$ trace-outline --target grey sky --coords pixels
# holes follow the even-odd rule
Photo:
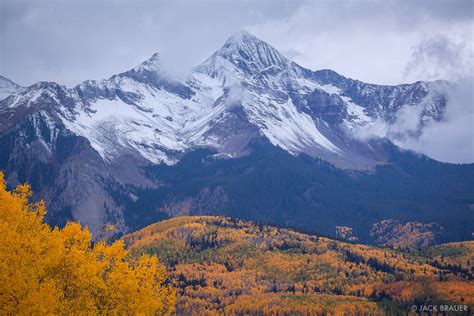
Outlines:
[[[24,86],[42,80],[55,81],[71,86],[84,80],[105,78],[131,68],[158,51],[170,70],[181,72],[202,61],[223,44],[226,38],[241,29],[245,29],[271,44],[302,65],[310,69],[331,68],[347,76],[369,82],[394,84],[439,76],[448,79],[459,75],[459,68],[472,63],[473,21],[473,0],[432,1],[295,1],[291,0],[261,1],[250,0],[232,1],[124,1],[114,0],[100,1],[46,0],[40,1],[0,0],[0,74]],[[422,50],[430,43],[441,54],[437,59],[436,50]],[[452,60],[447,67],[444,60]]]

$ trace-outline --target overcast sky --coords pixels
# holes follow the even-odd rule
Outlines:
[[[230,1],[135,1],[116,0],[98,1],[57,0],[28,1],[20,0],[0,0],[0,74],[22,85],[28,85],[41,80],[54,81],[70,86],[87,79],[101,79],[131,68],[158,51],[170,69],[182,72],[199,63],[221,46],[227,37],[243,28],[266,41],[303,66],[312,69],[330,68],[344,75],[371,83],[396,84],[409,81],[456,77],[472,65],[473,37],[473,0],[421,1],[308,1],[284,0],[264,1],[252,0]]]

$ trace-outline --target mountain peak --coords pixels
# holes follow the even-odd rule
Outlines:
[[[206,63],[214,60],[219,57],[225,59],[241,70],[250,75],[254,75],[258,73],[271,68],[288,69],[291,62],[276,49],[267,43],[253,35],[245,31],[240,31],[227,39],[223,46],[217,51],[214,54]]]
[[[149,76],[154,77],[158,76],[161,71],[160,56],[158,53],[154,53],[152,56],[129,70],[112,76],[109,80],[116,78],[126,77],[130,77],[135,79],[139,81],[145,82],[151,78]]]
[[[11,80],[1,75],[0,76],[0,87],[7,86],[9,86],[17,88],[22,87]]]
[[[22,88],[22,87],[9,79],[5,77],[0,75],[0,100],[2,100],[14,93],[19,92]]]
[[[137,71],[141,70],[154,71],[160,69],[160,57],[159,53],[154,53],[150,58],[146,60],[136,67],[133,69]]]
[[[249,41],[260,42],[264,43],[264,42],[252,34],[244,30],[241,30],[233,35],[227,39],[224,45],[224,46],[229,45],[235,44],[242,43],[246,41],[249,42]]]

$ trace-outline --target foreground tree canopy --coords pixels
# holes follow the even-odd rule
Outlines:
[[[42,220],[46,212],[44,202],[32,203],[27,200],[31,193],[29,185],[21,185],[11,192],[7,191],[2,172],[0,175],[0,314],[84,314],[168,314],[174,311],[176,296],[175,290],[165,282],[167,278],[164,268],[159,265],[157,257],[144,255],[135,259],[127,253],[122,242],[117,242],[111,245],[100,242],[92,245],[90,232],[78,223],[70,222],[63,229],[52,228]]]

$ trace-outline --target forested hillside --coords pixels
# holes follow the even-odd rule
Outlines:
[[[295,157],[265,141],[252,143],[252,152],[244,157],[232,159],[217,159],[214,152],[207,150],[198,150],[188,154],[174,166],[158,165],[145,168],[149,177],[161,185],[157,188],[138,188],[109,182],[107,188],[116,202],[126,210],[125,219],[135,230],[168,216],[185,215],[220,215],[287,227],[310,233],[320,233],[335,237],[338,233],[338,226],[352,228],[352,237],[357,238],[358,242],[376,244],[381,246],[390,245],[413,246],[471,239],[474,226],[471,207],[474,203],[474,164],[458,165],[441,163],[412,152],[401,151],[389,143],[384,143],[392,161],[369,172],[341,170],[323,161],[302,155]]]
[[[414,304],[460,304],[472,310],[474,305],[473,260],[473,242],[450,243],[432,247],[408,248],[401,251],[346,242],[232,218],[213,216],[179,217],[159,222],[126,236],[120,241],[111,244],[92,242],[90,232],[78,223],[67,223],[64,228],[52,228],[42,221],[46,212],[43,202],[33,203],[29,201],[31,194],[28,184],[20,186],[11,192],[7,191],[0,172],[0,314],[71,314],[84,312],[94,314],[169,314],[175,310],[178,315],[200,314],[301,315],[321,313],[379,314],[409,311]]]
[[[133,254],[155,254],[168,265],[171,277],[178,291],[177,313],[184,315],[193,313],[204,314],[277,314],[336,313],[340,312],[380,314],[404,310],[408,311],[412,305],[418,303],[466,303],[472,308],[474,301],[474,289],[471,268],[455,269],[426,256],[430,251],[425,248],[425,253],[409,254],[392,250],[334,240],[323,237],[303,234],[287,229],[255,224],[250,222],[223,217],[179,217],[154,224],[122,238]],[[472,250],[466,246],[468,252],[462,254],[472,256]]]

